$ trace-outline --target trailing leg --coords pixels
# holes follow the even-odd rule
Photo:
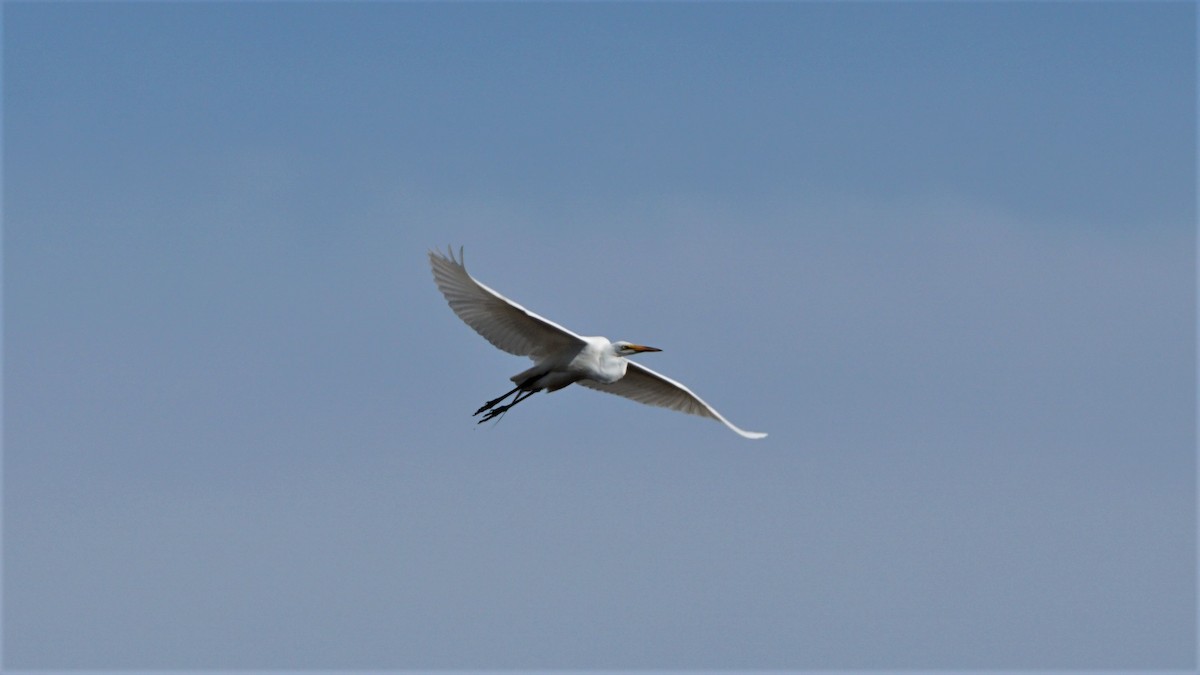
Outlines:
[[[520,400],[522,390],[532,393],[537,389],[530,389],[537,376],[531,376],[501,396],[487,402],[476,411],[473,415],[478,415],[493,408],[509,396],[515,393],[518,393],[513,402],[507,406],[510,407]]]
[[[511,395],[520,391],[521,387],[518,386],[500,396],[487,402],[476,411],[473,415],[478,415],[492,408]]]
[[[532,396],[537,390],[530,390],[520,391],[511,403],[493,408],[487,412],[487,414],[476,423],[481,424],[486,421],[501,416],[518,403]]]

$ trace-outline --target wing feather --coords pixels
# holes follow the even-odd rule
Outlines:
[[[684,385],[639,364],[630,360],[625,376],[610,385],[587,379],[578,381],[580,385],[596,390],[625,397],[644,404],[662,407],[686,413],[714,419],[723,423],[732,430],[744,437],[754,439],[766,437],[767,433],[746,431],[731,423],[713,408]]]
[[[430,250],[429,256],[435,282],[457,316],[497,348],[517,356],[528,356],[536,360],[548,354],[585,344],[583,338],[569,330],[528,310],[474,279],[465,269],[461,249],[457,260],[450,249],[447,256]]]

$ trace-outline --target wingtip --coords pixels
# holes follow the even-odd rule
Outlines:
[[[744,438],[755,440],[765,438],[768,434],[764,432],[747,431],[731,423],[722,417],[718,417],[718,419],[725,424],[728,428]]]
[[[461,246],[456,258],[452,245],[448,245],[444,253],[439,249],[431,249],[427,252],[431,260],[436,259],[445,260],[465,269],[463,254],[464,247]]]

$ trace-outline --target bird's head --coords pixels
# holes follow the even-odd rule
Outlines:
[[[616,354],[620,356],[628,356],[639,353],[646,352],[657,352],[662,351],[661,349],[635,344],[623,340],[612,343],[613,348]]]

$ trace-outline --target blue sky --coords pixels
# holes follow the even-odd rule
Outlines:
[[[1196,665],[1195,257],[1196,17],[1192,3],[48,4],[4,4],[4,665],[9,669],[1189,669]],[[430,280],[426,250],[463,244],[469,269],[484,282],[572,330],[663,347],[641,361],[689,385],[738,425],[772,434],[754,444],[713,423],[574,388],[533,398],[496,425],[477,427],[469,415],[528,363],[495,350],[452,315]]]

